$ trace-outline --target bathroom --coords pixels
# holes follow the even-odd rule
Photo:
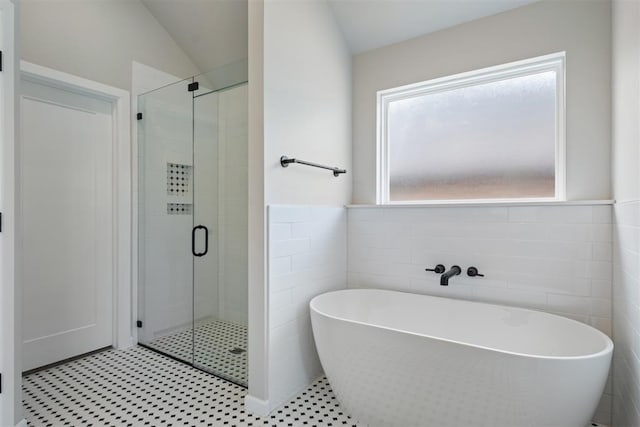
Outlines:
[[[639,299],[640,231],[640,6],[637,1],[615,0],[410,1],[158,0],[2,0],[0,14],[2,21],[2,142],[0,344],[0,425],[258,425],[367,425],[345,409],[354,407],[335,380],[311,322],[310,300],[333,291],[371,289],[443,297],[456,303],[479,302],[549,313],[576,321],[612,338],[613,359],[594,406],[582,415],[598,426],[640,426]],[[444,162],[425,150],[388,162],[386,107],[420,91],[426,98],[467,85],[470,78],[489,83],[538,73],[554,80],[529,108],[550,108],[523,113],[509,107],[501,116],[485,111],[456,126],[503,137],[479,149],[452,141],[439,145]],[[52,346],[45,350],[28,350],[33,341],[22,334],[37,323],[53,326],[62,317],[46,314],[51,307],[64,306],[50,289],[38,294],[37,278],[74,273],[76,268],[112,284],[111,305],[97,304],[94,311],[110,316],[102,341],[89,344],[91,350]],[[66,130],[41,115],[49,128],[26,125],[35,98],[53,93],[35,87],[56,80],[70,93],[100,94],[101,104],[85,103],[72,110],[90,114],[109,129],[110,152],[93,151],[99,161],[83,164],[81,143],[65,153],[29,146],[26,140]],[[247,336],[229,346],[226,357],[242,361],[244,376],[236,377],[197,360],[197,328],[213,318],[241,326]],[[150,178],[163,193],[163,217],[145,216],[147,183],[148,140],[164,137],[187,144],[161,154],[161,177]],[[393,172],[421,168],[439,172],[420,178],[442,184],[434,193],[412,192],[411,179],[392,181]],[[83,204],[71,190],[57,198],[55,184],[87,192],[101,224],[113,224],[108,230],[82,222]],[[112,264],[68,264],[74,252],[55,249],[72,234],[78,255],[91,250],[96,260],[110,259]],[[188,351],[183,354],[154,346],[152,337],[180,333]],[[168,181],[182,172],[191,173],[187,197],[169,193]],[[83,233],[65,233],[85,227],[111,246],[87,245]],[[95,174],[101,192],[87,190],[79,173]],[[281,163],[281,156],[340,170],[335,172],[297,163]],[[480,172],[493,167],[506,178],[498,183]],[[532,149],[538,130],[552,143]],[[437,325],[454,325],[454,310],[436,321]],[[468,425],[451,413],[449,421],[427,425]],[[234,142],[226,147],[223,130],[236,129]],[[144,304],[156,302],[157,316],[147,318]],[[172,288],[160,286],[174,276],[187,279]],[[471,425],[501,425],[488,415]],[[153,116],[152,104],[175,116]],[[376,381],[362,387],[362,397],[375,391]],[[58,93],[50,106],[72,102]],[[496,329],[482,332],[493,339],[505,336]],[[381,384],[402,394],[403,383]],[[592,378],[595,371],[585,368],[578,377]],[[407,425],[398,411],[396,421],[381,424]],[[517,130],[520,145],[506,144]],[[462,324],[481,325],[481,319],[470,317]],[[448,282],[433,270],[441,263]],[[547,425],[533,414],[529,425]],[[213,139],[219,151],[205,153]],[[86,307],[73,296],[70,307]],[[64,363],[58,363],[97,350],[104,350]],[[173,218],[170,207],[186,210]],[[533,164],[534,174],[519,173]]]

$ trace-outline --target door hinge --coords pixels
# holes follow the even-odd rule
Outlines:
[[[4,52],[0,51],[0,72],[3,71],[3,53]]]
[[[195,91],[199,89],[199,82],[193,82],[188,85],[188,91],[191,92]]]
[[[2,214],[0,211],[0,232],[2,232],[2,225],[3,227],[2,220]]]
[[[2,375],[0,372],[0,395],[2,392],[2,383],[3,383],[2,379]]]
[[[139,112],[138,114],[137,112],[137,120],[142,120],[143,116],[143,113]]]
[[[141,328],[143,326],[143,322],[139,320],[136,322],[136,326],[139,328]]]

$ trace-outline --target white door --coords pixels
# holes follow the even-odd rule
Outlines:
[[[112,174],[113,108],[111,102],[23,78],[21,84],[21,213],[22,217],[20,263],[23,294],[23,370],[29,370],[111,345],[113,341],[113,178]]]

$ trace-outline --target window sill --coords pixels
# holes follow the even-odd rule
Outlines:
[[[508,207],[531,206],[578,206],[601,205],[612,205],[616,202],[613,200],[581,200],[577,201],[512,201],[508,202],[504,201],[496,202],[446,202],[424,203],[400,204],[355,204],[345,205],[350,209],[354,208],[358,209],[363,208],[423,208],[480,207]]]

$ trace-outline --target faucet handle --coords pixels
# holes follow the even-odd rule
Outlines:
[[[434,267],[436,268],[430,269],[431,268],[426,268],[425,271],[430,271],[440,274],[444,273],[446,269],[444,265],[440,264],[439,264]]]
[[[467,269],[467,275],[470,277],[476,277],[476,276],[480,277],[484,277],[484,274],[481,274],[479,273],[477,268],[472,266]]]

